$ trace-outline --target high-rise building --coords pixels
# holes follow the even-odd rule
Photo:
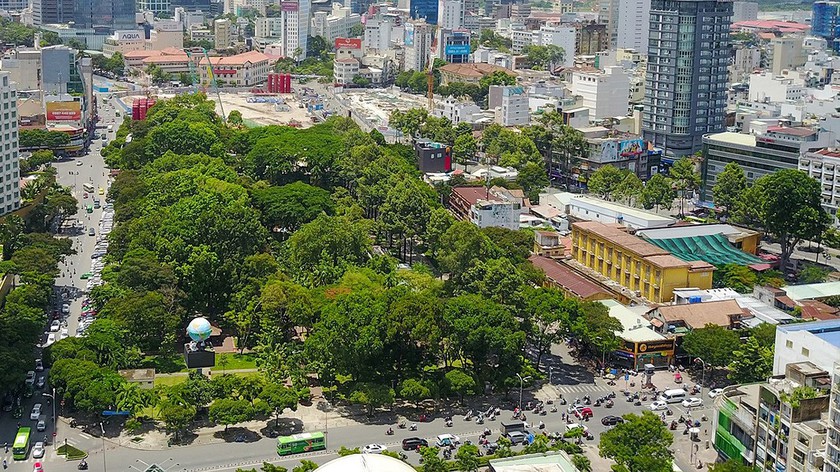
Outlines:
[[[624,0],[619,3],[618,10],[618,23],[615,41],[610,41],[610,48],[616,48],[633,49],[644,55],[647,54],[651,0]],[[608,24],[608,32],[611,31]]]
[[[606,25],[610,47],[612,47],[616,44],[618,37],[618,26],[619,4],[619,0],[599,0],[598,9],[599,7],[599,21]],[[644,28],[644,24],[640,27]]]
[[[8,72],[0,72],[0,103],[4,112],[0,117],[0,160],[3,165],[0,170],[0,214],[6,214],[20,208],[19,175],[19,163],[17,101],[16,90]]]
[[[351,13],[364,14],[368,10],[370,6],[377,2],[374,0],[345,0],[344,5],[351,8]]]
[[[834,1],[818,1],[813,4],[812,11],[812,16],[811,31],[813,35],[826,39],[830,48],[836,52],[840,52],[840,2]]]
[[[439,0],[409,0],[409,14],[412,19],[423,19],[430,24],[437,24],[438,20],[438,16]]]
[[[429,58],[430,50],[432,46],[434,26],[429,24],[421,19],[416,20],[411,20],[406,23],[404,28],[405,32],[404,47],[405,45],[404,66],[405,70],[423,71],[427,69]]]
[[[368,18],[365,24],[364,39],[364,49],[373,53],[384,53],[390,49],[392,34],[392,29],[393,25],[388,17],[377,14],[377,15]]]
[[[229,48],[232,43],[232,23],[230,19],[226,18],[215,19],[214,24],[215,49],[220,50]]]
[[[469,62],[470,50],[470,32],[467,30],[459,30],[455,31],[449,30],[441,30],[441,37],[438,41],[442,54],[438,56],[443,58],[447,63],[454,64],[466,63]]]
[[[171,5],[169,0],[138,0],[138,12],[144,12],[149,11],[157,14],[164,13],[168,13],[171,9]]]
[[[465,12],[463,0],[439,0],[437,23],[439,27],[453,30],[462,28],[464,23],[464,18]]]
[[[702,135],[725,130],[725,113],[728,78],[727,67],[730,61],[730,20],[732,13],[732,2],[725,0],[651,0],[646,89],[642,126],[644,138],[657,147],[663,148],[667,157],[680,157],[693,154],[702,148]]]
[[[23,10],[29,6],[29,2],[25,0],[0,0],[0,10],[13,11],[19,11]]]
[[[734,23],[744,21],[753,21],[758,19],[758,3],[750,1],[733,1],[733,11],[732,22]]]
[[[282,40],[284,56],[300,60],[306,57],[308,45],[308,41],[311,19],[311,0],[285,0],[281,2],[281,17],[283,24],[283,35]]]
[[[74,1],[75,11],[74,18],[75,28],[84,29],[105,27],[110,30],[119,30],[136,29],[137,25],[135,0],[78,0]],[[63,0],[32,0],[42,2],[54,2]]]
[[[331,12],[318,12],[314,13],[311,23],[311,36],[321,36],[326,39],[327,43],[331,44],[338,38],[349,37],[352,27],[361,23],[361,18],[359,14],[352,13],[349,7],[345,7],[340,3],[333,3]]]

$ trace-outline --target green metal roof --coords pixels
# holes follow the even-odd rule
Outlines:
[[[764,262],[760,258],[735,248],[724,235],[720,234],[707,235],[677,238],[659,239],[645,238],[654,245],[669,251],[675,256],[686,261],[693,261],[700,260],[718,266],[732,263],[742,265],[756,264]]]

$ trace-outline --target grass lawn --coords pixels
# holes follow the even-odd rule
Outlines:
[[[68,444],[59,446],[57,450],[57,454],[61,455],[65,455],[67,460],[78,460],[87,457],[87,453]]]
[[[184,362],[183,356],[178,354],[169,355],[147,356],[142,363],[142,367],[149,368],[155,368],[157,373],[164,373],[185,372],[189,371]],[[256,368],[256,358],[254,354],[222,353],[216,354],[216,366],[211,369],[217,370],[227,370],[250,369]]]
[[[155,386],[170,386],[182,383],[188,379],[188,375],[170,375],[166,376],[156,376],[155,381]],[[232,374],[248,377],[258,376],[262,375],[258,372],[241,372],[239,373],[234,373]],[[213,368],[213,372],[217,374],[221,374],[222,372],[218,367]]]

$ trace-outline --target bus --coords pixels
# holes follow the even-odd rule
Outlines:
[[[25,460],[29,450],[30,444],[30,435],[31,429],[28,427],[20,427],[17,433],[13,445],[13,456],[14,460]]]
[[[321,432],[315,432],[311,433],[303,433],[286,436],[282,436],[278,438],[277,449],[278,454],[282,456],[291,454],[316,451],[326,449],[326,441],[325,434]]]
[[[92,184],[88,183],[84,183],[83,186],[83,190],[86,192],[90,193],[94,192],[94,187]]]

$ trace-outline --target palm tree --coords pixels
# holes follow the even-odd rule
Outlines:
[[[578,472],[592,472],[592,466],[591,462],[589,458],[582,454],[574,454],[572,457],[572,463]]]
[[[139,388],[139,384],[127,382],[120,385],[116,397],[116,403],[119,410],[124,411],[128,411],[132,417],[139,411],[151,405],[150,398],[151,396]]]

